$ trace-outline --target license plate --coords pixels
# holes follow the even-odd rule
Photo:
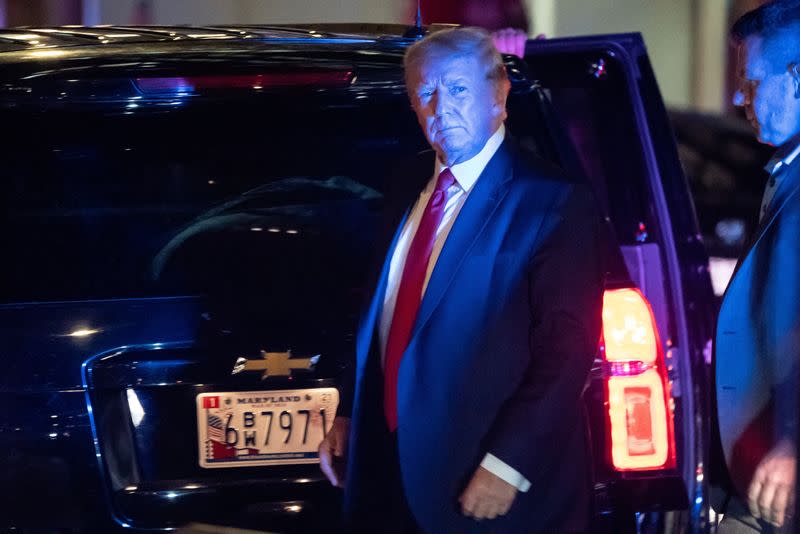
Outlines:
[[[234,467],[313,463],[318,463],[318,447],[332,425],[339,399],[337,388],[314,388],[297,390],[201,393],[196,398],[196,404],[199,444],[199,465],[204,468]]]

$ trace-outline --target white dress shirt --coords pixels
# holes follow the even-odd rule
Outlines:
[[[446,192],[446,202],[442,220],[436,231],[436,236],[429,261],[422,291],[424,296],[431,275],[449,233],[470,192],[488,163],[502,143],[505,137],[505,128],[503,124],[489,139],[479,153],[467,161],[454,165],[450,169],[456,181]],[[385,356],[385,352],[401,279],[407,255],[429,200],[434,190],[440,173],[447,168],[437,157],[433,174],[426,186],[420,194],[407,219],[393,252],[390,265],[380,321],[380,344],[382,361]],[[480,465],[523,492],[529,491],[530,483],[523,475],[488,452]]]
[[[763,219],[778,188],[783,178],[786,174],[785,171],[790,166],[800,153],[800,141],[797,145],[784,156],[785,151],[779,151],[770,161],[765,168],[770,174],[762,199],[761,208],[759,214],[759,220]]]

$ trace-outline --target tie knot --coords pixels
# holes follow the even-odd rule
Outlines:
[[[436,185],[435,190],[438,191],[445,192],[454,184],[456,180],[449,168],[446,168],[439,174]]]

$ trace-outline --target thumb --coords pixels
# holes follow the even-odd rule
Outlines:
[[[331,450],[334,456],[341,457],[346,455],[350,429],[349,420],[342,419],[342,420],[335,422],[328,436],[330,442]]]
[[[332,460],[329,447],[323,441],[323,446],[320,447],[319,451],[320,463],[320,467],[322,471],[331,484],[338,487],[340,483],[335,470],[333,467]]]
[[[340,432],[334,437],[332,445],[332,450],[334,455],[338,457],[344,456],[346,451],[347,437],[346,433]]]

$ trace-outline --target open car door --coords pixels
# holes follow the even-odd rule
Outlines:
[[[707,390],[714,300],[707,271],[708,260],[700,239],[689,190],[679,162],[673,135],[641,35],[635,34],[613,35],[527,41],[525,55],[526,80],[535,80],[533,88],[516,87],[509,102],[511,128],[525,145],[526,117],[513,109],[525,98],[548,99],[546,120],[553,138],[552,157],[571,174],[584,177],[591,183],[606,214],[618,262],[610,261],[608,286],[604,303],[604,333],[586,396],[592,436],[597,513],[612,517],[614,533],[631,529],[637,512],[654,512],[643,517],[661,532],[690,525],[693,532],[707,529],[708,515],[704,453],[709,434]],[[633,328],[645,333],[649,344],[636,339]]]

